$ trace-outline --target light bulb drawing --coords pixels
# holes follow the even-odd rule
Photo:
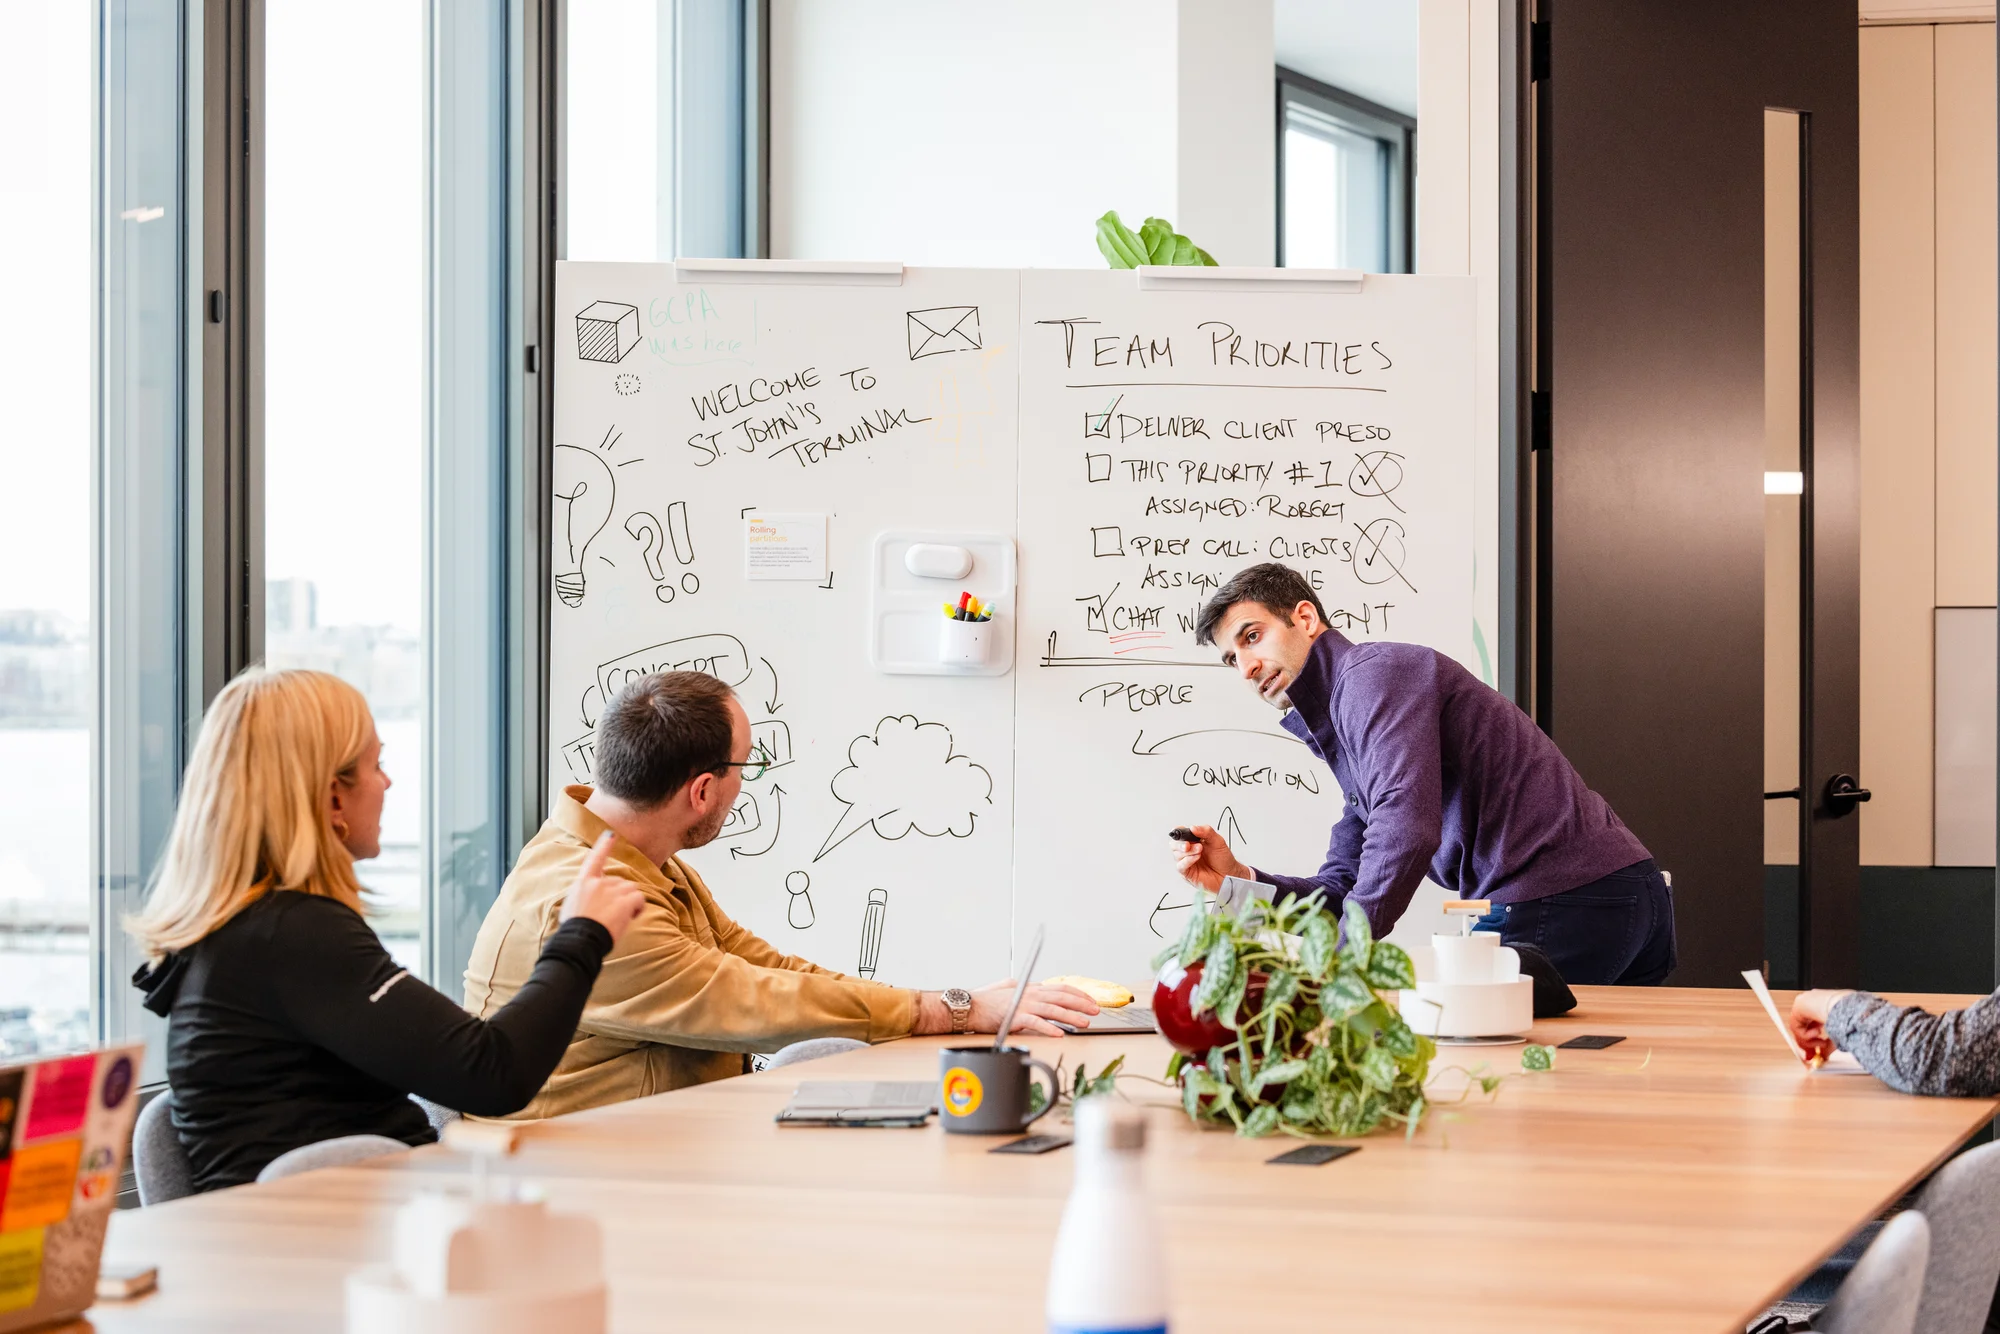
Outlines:
[[[615,486],[612,471],[595,450],[576,446],[558,445],[553,452],[553,493],[556,504],[552,518],[556,534],[555,590],[564,604],[573,608],[581,605],[586,587],[584,566],[589,546],[611,519],[615,501]]]

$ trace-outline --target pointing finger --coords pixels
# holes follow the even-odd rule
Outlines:
[[[616,836],[612,831],[607,830],[592,846],[587,856],[581,872],[582,877],[594,877],[602,874],[609,860]]]

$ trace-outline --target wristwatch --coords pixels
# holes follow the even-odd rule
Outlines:
[[[970,1032],[969,1023],[972,1005],[972,997],[969,991],[961,987],[952,987],[942,992],[941,999],[951,1015],[953,1034],[964,1034]]]

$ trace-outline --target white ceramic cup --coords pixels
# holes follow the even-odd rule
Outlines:
[[[1436,967],[1436,982],[1452,985],[1492,983],[1495,979],[1498,956],[1499,934],[1494,932],[1477,931],[1464,935],[1434,935],[1431,940]]]

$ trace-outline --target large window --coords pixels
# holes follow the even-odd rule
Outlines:
[[[265,6],[264,455],[265,659],[273,667],[309,667],[337,674],[361,690],[374,713],[392,786],[386,798],[381,858],[358,868],[379,909],[374,925],[403,963],[419,970],[423,900],[425,511],[424,480],[426,113],[424,0],[268,0]]]
[[[90,1038],[91,716],[94,698],[91,652],[91,228],[92,12],[88,0],[8,6],[0,58],[0,202],[0,308],[13,316],[0,322],[0,401],[7,405],[0,428],[0,1057],[86,1042]]]
[[[139,907],[171,822],[188,751],[212,694],[251,662],[327,669],[360,687],[374,710],[391,778],[381,858],[362,867],[382,937],[413,969],[452,992],[482,916],[543,809],[542,712],[549,387],[538,352],[560,321],[543,307],[562,217],[571,220],[579,257],[632,260],[757,252],[760,208],[759,0],[539,0],[513,6],[412,0],[47,0],[6,6],[0,48],[0,308],[12,314],[0,334],[0,875],[0,1056],[138,1036],[154,1041],[147,1077],[160,1077],[159,1028],[127,981],[140,959],[121,921]],[[554,217],[547,206],[570,148],[577,155]],[[546,63],[569,49],[562,79]]]
[[[1411,174],[1415,122],[1407,116],[1283,68],[1279,69],[1279,263],[1289,267],[1350,268],[1373,272],[1410,272],[1413,220]]]
[[[663,261],[679,257],[735,257],[759,253],[756,198],[743,187],[759,171],[753,115],[746,115],[746,88],[753,90],[759,6],[752,0],[580,0],[565,6],[564,204],[563,256],[572,260]]]

